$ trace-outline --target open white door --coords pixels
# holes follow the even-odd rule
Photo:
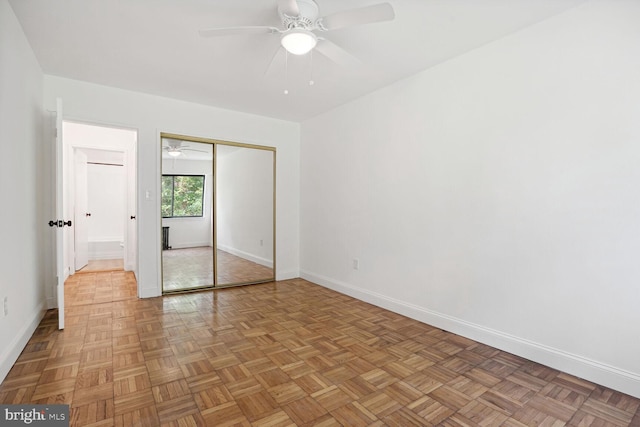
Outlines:
[[[58,98],[56,104],[55,163],[55,208],[57,223],[55,235],[56,247],[56,264],[57,286],[57,301],[59,321],[59,329],[64,329],[64,282],[65,278],[64,269],[64,238],[63,227],[70,224],[66,224],[64,220],[63,179],[63,162],[62,113],[62,100]]]
[[[75,271],[80,270],[88,264],[88,223],[90,214],[88,210],[87,158],[86,154],[76,149],[74,155],[75,200],[74,209],[74,242],[75,264]]]
[[[136,217],[137,213],[136,196],[136,190],[137,186],[136,177],[136,163],[135,140],[132,145],[125,152],[125,161],[126,171],[125,188],[127,212],[125,231],[125,247],[124,260],[125,270],[132,271],[137,275],[137,230]]]

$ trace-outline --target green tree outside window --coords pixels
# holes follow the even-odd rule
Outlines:
[[[162,194],[161,209],[163,218],[178,217],[203,217],[204,178],[203,174],[193,176],[187,175],[162,175]]]

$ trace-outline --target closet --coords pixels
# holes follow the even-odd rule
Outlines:
[[[275,148],[162,133],[161,138],[162,147],[161,172],[161,224],[163,293],[190,291],[209,288],[261,283],[275,280]]]

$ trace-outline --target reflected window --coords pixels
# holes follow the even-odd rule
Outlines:
[[[163,218],[198,217],[203,217],[204,193],[204,175],[162,175],[162,199],[161,208]]]

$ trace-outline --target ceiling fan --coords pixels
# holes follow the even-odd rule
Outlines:
[[[163,145],[163,150],[165,150],[169,156],[176,157],[183,156],[187,154],[185,152],[196,152],[209,153],[205,150],[199,150],[191,148],[187,145],[183,145],[183,141],[170,139],[164,139],[167,145]]]
[[[335,62],[345,65],[349,65],[359,61],[335,44],[316,34],[354,26],[393,20],[395,16],[394,9],[390,3],[381,3],[339,12],[326,16],[320,17],[318,5],[315,0],[278,0],[278,6],[277,11],[282,23],[282,27],[268,26],[245,26],[216,28],[200,30],[199,34],[204,37],[211,37],[244,34],[280,34],[280,41],[282,46],[289,53],[296,55],[304,55],[314,49]]]

